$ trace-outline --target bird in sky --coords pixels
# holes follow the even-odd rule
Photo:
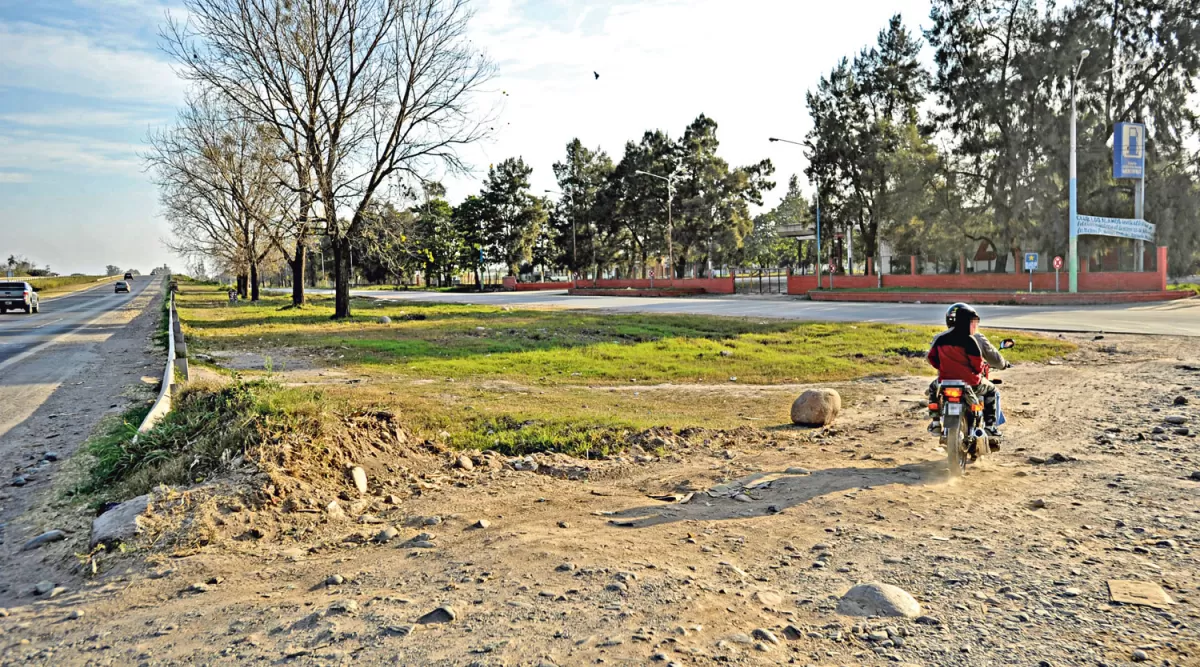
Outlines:
[[[593,73],[596,80],[598,80],[600,75],[596,72],[594,71]]]

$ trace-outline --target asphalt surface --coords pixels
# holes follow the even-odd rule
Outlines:
[[[124,310],[148,289],[160,290],[161,279],[144,277],[131,282],[132,292],[116,294],[111,283],[58,297],[44,299],[40,305],[40,313],[9,312],[0,316],[0,404],[6,407],[0,413],[0,436],[31,415],[60,384],[77,372],[83,359],[95,346],[120,330],[124,324],[123,320],[109,317],[117,311]]]
[[[131,293],[115,293],[111,282],[89,289],[43,300],[40,305],[40,313],[32,314],[11,311],[0,316],[0,372],[10,367],[15,359],[27,359],[31,351],[39,352],[63,336],[81,328],[103,313],[126,305],[158,278],[145,277],[140,280],[131,281]]]
[[[354,296],[367,296],[387,300],[480,304],[517,307],[552,307],[574,309],[596,309],[621,312],[690,314],[791,319],[805,321],[841,321],[928,325],[941,323],[947,306],[938,304],[887,304],[815,302],[787,296],[756,297],[741,296],[675,298],[603,297],[570,296],[564,291],[486,293],[482,294],[411,291],[351,290]],[[982,306],[978,308],[986,327],[1027,330],[1200,336],[1200,298],[1166,302],[1096,306]],[[309,290],[318,293],[330,290]]]

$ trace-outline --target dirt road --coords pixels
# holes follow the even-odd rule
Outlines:
[[[920,378],[861,381],[838,386],[849,403],[836,426],[828,429],[748,428],[729,433],[665,434],[660,447],[606,463],[543,460],[539,469],[478,454],[470,469],[455,468],[450,456],[425,472],[390,461],[390,477],[373,476],[362,500],[349,484],[338,514],[307,506],[301,497],[286,514],[221,500],[192,529],[207,536],[149,556],[134,554],[108,561],[96,580],[70,579],[61,594],[47,601],[23,592],[0,621],[1,664],[92,665],[273,664],[538,665],[624,664],[987,665],[1200,665],[1200,445],[1200,351],[1187,339],[1085,336],[1077,353],[1063,363],[1020,367],[1004,374],[1008,419],[1006,450],[985,459],[954,484],[945,477],[944,456],[924,430]],[[901,587],[921,603],[920,618],[862,618],[838,614],[838,600],[852,585],[877,581]],[[1110,603],[1109,580],[1135,580],[1159,585],[1172,600],[1162,608]],[[169,493],[159,507],[200,507],[205,494]],[[413,490],[404,500],[389,498],[383,489],[398,482]],[[568,464],[586,473],[581,481],[554,477]],[[720,386],[705,398],[720,410]]]
[[[49,576],[69,554],[53,546],[44,550],[21,551],[28,539],[48,530],[69,527],[45,524],[45,513],[52,504],[60,504],[61,480],[66,473],[67,460],[105,415],[123,412],[134,401],[146,399],[162,371],[162,354],[154,350],[150,338],[158,323],[162,286],[159,278],[145,277],[134,280],[132,294],[115,294],[111,284],[44,301],[38,315],[11,314],[0,316],[0,460],[4,465],[0,485],[0,605],[13,598],[22,588]]]

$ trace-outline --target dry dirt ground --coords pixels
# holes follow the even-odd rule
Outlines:
[[[953,483],[945,475],[944,456],[926,433],[919,378],[847,383],[844,394],[857,397],[829,429],[749,428],[680,445],[669,433],[660,449],[609,462],[543,461],[538,471],[478,454],[471,471],[455,467],[453,455],[430,456],[420,474],[370,465],[369,494],[360,499],[348,480],[342,518],[298,497],[287,514],[224,501],[209,528],[238,538],[106,559],[95,579],[69,574],[62,554],[47,553],[41,567],[58,569],[64,592],[49,600],[22,592],[0,619],[0,664],[89,665],[375,665],[790,664],[813,665],[1200,665],[1200,456],[1200,352],[1194,339],[1081,336],[1079,351],[1060,363],[1019,367],[1003,374],[1008,436],[1004,451],[986,458]],[[913,594],[923,607],[920,620],[839,616],[836,602],[854,583],[891,583]],[[1161,608],[1111,603],[1108,580],[1138,580],[1162,586],[1172,603]],[[162,512],[205,502],[200,492],[171,494],[157,502]],[[543,473],[584,470],[584,480]],[[705,399],[721,410],[719,387]],[[410,492],[390,499],[391,488]]]

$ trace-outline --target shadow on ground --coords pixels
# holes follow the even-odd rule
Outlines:
[[[741,493],[750,498],[750,502],[733,499],[734,491],[728,496],[709,497],[705,491],[697,492],[687,504],[664,503],[628,509],[615,513],[609,524],[624,528],[642,528],[684,521],[716,521],[752,518],[780,513],[819,497],[835,493],[854,491],[889,485],[923,486],[946,483],[949,479],[945,462],[940,460],[882,468],[863,468],[849,467],[815,470],[807,474],[757,473],[719,486],[741,488]]]

